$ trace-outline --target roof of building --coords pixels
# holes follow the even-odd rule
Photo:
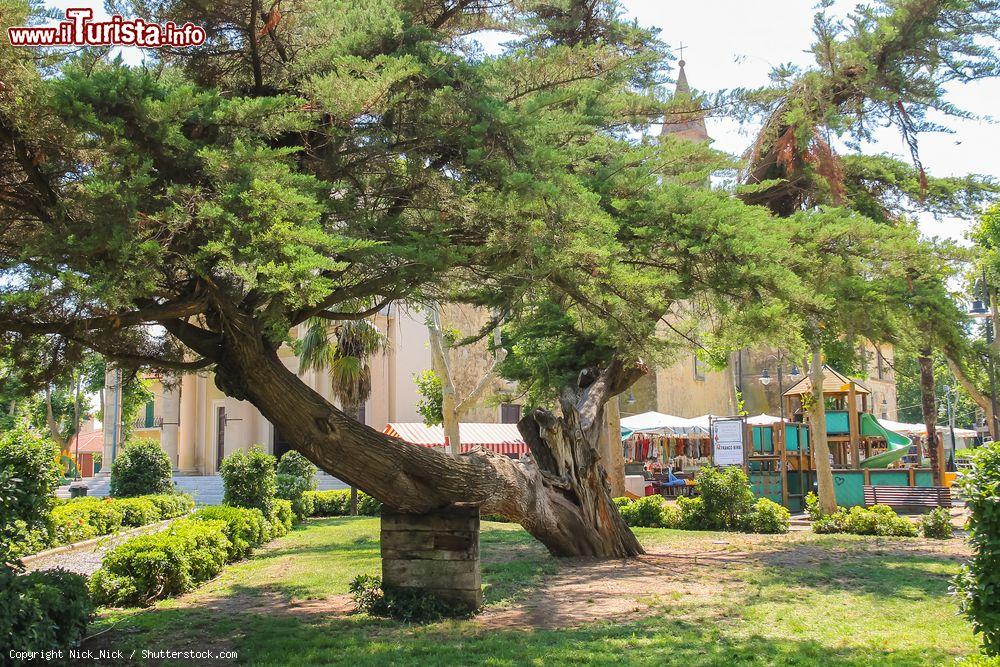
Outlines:
[[[528,448],[515,424],[503,423],[462,423],[458,426],[462,443],[461,448],[463,452],[469,451],[474,447],[479,446],[504,454],[523,454],[528,452]],[[412,444],[430,447],[444,447],[444,431],[441,425],[429,426],[422,423],[389,423],[382,432]]]
[[[696,142],[708,141],[710,139],[705,122],[705,111],[693,100],[685,69],[686,64],[685,60],[679,60],[679,68],[674,97],[680,100],[688,99],[692,101],[690,114],[683,107],[668,114],[664,121],[661,131],[660,136],[672,136]]]
[[[853,382],[855,386],[855,391],[859,394],[871,394],[869,390],[856,380],[852,380],[828,366],[824,365],[823,395],[842,394],[849,392],[848,386]],[[807,373],[803,378],[784,393],[785,396],[800,396],[812,392],[812,381]]]
[[[77,443],[75,439],[71,440],[69,444],[69,451],[74,454],[78,451],[81,453],[101,453],[103,450],[103,430],[96,430],[86,433],[82,433],[79,437],[79,449],[77,449]]]

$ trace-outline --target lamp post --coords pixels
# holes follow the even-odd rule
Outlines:
[[[986,319],[986,339],[988,346],[988,369],[990,392],[991,409],[993,416],[990,425],[990,432],[992,439],[996,440],[1000,434],[1000,415],[998,415],[993,352],[993,324],[992,320],[993,312],[993,306],[987,285],[985,268],[983,268],[980,285],[980,299],[974,299],[969,314],[973,319]]]
[[[769,355],[764,361],[773,360],[777,361],[777,369],[779,396],[779,407],[781,420],[784,420],[785,416],[784,403],[783,396],[784,392],[783,385],[783,357],[780,355]],[[762,385],[768,386],[772,380],[768,370],[765,366],[762,370],[759,380]],[[792,381],[797,381],[801,374],[796,364],[793,363],[790,371],[789,376]]]

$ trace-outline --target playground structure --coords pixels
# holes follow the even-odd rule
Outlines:
[[[901,461],[910,452],[911,439],[887,429],[868,411],[870,393],[865,387],[826,366],[822,394],[827,405],[826,428],[838,505],[848,507],[865,504],[865,487],[893,487],[928,488],[932,486],[932,472],[929,468],[903,467]],[[747,445],[746,466],[756,495],[769,498],[795,511],[803,511],[805,495],[814,488],[816,476],[811,447],[811,431],[804,402],[813,390],[808,376],[784,392],[785,414],[791,416],[791,421],[762,425],[747,425],[745,441]]]

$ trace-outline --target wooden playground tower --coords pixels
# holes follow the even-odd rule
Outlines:
[[[824,377],[822,390],[823,400],[834,405],[827,407],[827,440],[834,461],[834,467],[859,469],[863,459],[885,451],[886,446],[884,438],[862,436],[861,415],[868,412],[871,393],[868,389],[828,366],[824,366]],[[812,380],[807,376],[787,390],[782,397],[786,415],[790,415],[793,421],[806,422],[803,406],[803,397],[812,393]]]
[[[811,445],[811,429],[803,403],[803,397],[812,393],[812,382],[807,376],[783,393],[785,414],[792,421],[763,425],[747,425],[746,442],[750,443],[746,464],[755,493],[795,510],[803,510],[805,495],[814,487],[815,471]],[[871,394],[868,389],[829,367],[824,367],[823,400],[827,402],[827,436],[836,476],[842,477],[843,499],[838,492],[838,501],[845,505],[860,503],[863,487],[883,483],[913,487],[926,485],[924,471],[894,469],[888,470],[862,468],[862,460],[884,453],[888,447],[887,439],[879,435],[865,435],[862,425],[863,415],[868,412]]]

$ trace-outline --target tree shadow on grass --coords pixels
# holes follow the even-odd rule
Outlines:
[[[884,599],[913,599],[939,597],[946,600],[951,581],[960,566],[954,558],[938,553],[914,551],[903,553],[890,551],[843,554],[830,553],[819,555],[812,549],[799,550],[793,547],[779,551],[754,553],[749,558],[765,567],[765,576],[780,584],[827,591],[849,590]]]
[[[196,616],[204,625],[200,631],[186,632],[181,628],[194,610],[160,609],[153,611],[157,627],[182,630],[161,636],[161,647],[173,650],[225,648],[238,652],[240,664],[267,665],[365,665],[408,664],[425,666],[483,664],[506,665],[538,664],[551,665],[683,665],[692,667],[725,665],[824,666],[890,665],[894,667],[947,664],[956,657],[944,651],[922,648],[891,650],[853,646],[831,646],[812,640],[768,637],[755,633],[743,634],[741,624],[710,619],[672,619],[666,615],[623,624],[602,623],[569,629],[545,631],[516,628],[483,632],[470,623],[447,622],[421,626],[407,625],[360,615],[344,617],[247,614],[230,618]],[[149,647],[150,635],[125,637],[114,647]]]

